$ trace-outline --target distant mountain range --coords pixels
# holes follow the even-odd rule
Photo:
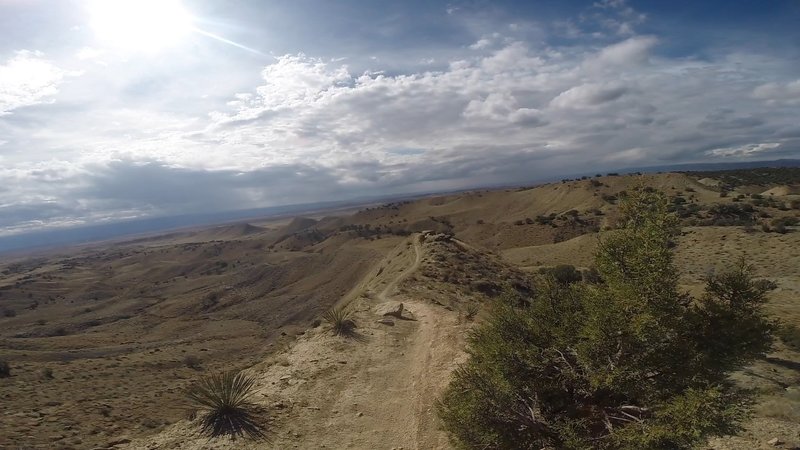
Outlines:
[[[310,212],[360,206],[371,203],[418,198],[432,193],[424,194],[401,194],[392,196],[364,197],[340,201],[335,201],[230,211],[148,218],[68,228],[51,229],[0,237],[0,253],[18,250],[40,249],[79,244],[157,232],[247,220],[254,220],[284,216],[306,214]],[[761,161],[679,164],[629,168],[618,170],[620,174],[640,172],[645,173],[728,170],[764,167],[800,167],[800,159],[782,159],[770,161]],[[585,173],[567,177],[577,177],[594,174]],[[537,180],[539,182],[553,181],[558,178]],[[451,191],[459,192],[464,190]]]

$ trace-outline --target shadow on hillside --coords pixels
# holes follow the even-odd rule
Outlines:
[[[348,340],[351,340],[358,343],[365,343],[369,340],[366,336],[358,331],[356,325],[353,321],[349,321],[345,325],[341,327],[337,330],[335,330],[335,334]]]
[[[393,315],[392,317],[399,320],[408,321],[417,321],[418,319],[406,311],[405,310],[404,314],[397,316],[399,315]]]
[[[780,388],[785,389],[790,386],[790,384],[775,378],[763,375],[754,371],[749,369],[744,369],[743,373],[751,377],[763,380],[778,385]]]
[[[766,360],[767,362],[792,370],[800,372],[800,362],[791,361],[779,358],[773,357],[767,357]]]

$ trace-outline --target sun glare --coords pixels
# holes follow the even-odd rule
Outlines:
[[[179,0],[92,0],[88,4],[91,26],[101,44],[130,51],[155,52],[176,44],[192,30],[192,17],[183,7]]]

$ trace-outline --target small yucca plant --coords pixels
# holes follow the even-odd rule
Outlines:
[[[348,336],[353,334],[355,327],[355,323],[350,318],[352,312],[345,307],[338,308],[333,307],[323,315],[323,319],[330,324],[335,335],[339,335]]]
[[[259,415],[263,411],[249,400],[254,392],[255,378],[238,371],[227,371],[205,377],[188,388],[186,392],[187,396],[200,410],[198,414],[201,420],[201,432],[213,437],[227,435],[231,437],[265,438],[265,423]]]
[[[476,317],[480,310],[480,305],[475,303],[468,303],[465,309],[465,315],[466,319],[471,321],[472,320]]]

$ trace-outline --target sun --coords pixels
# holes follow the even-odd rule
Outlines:
[[[176,45],[193,30],[192,17],[178,0],[89,0],[88,7],[91,27],[94,31],[101,45],[131,51],[151,53]]]

